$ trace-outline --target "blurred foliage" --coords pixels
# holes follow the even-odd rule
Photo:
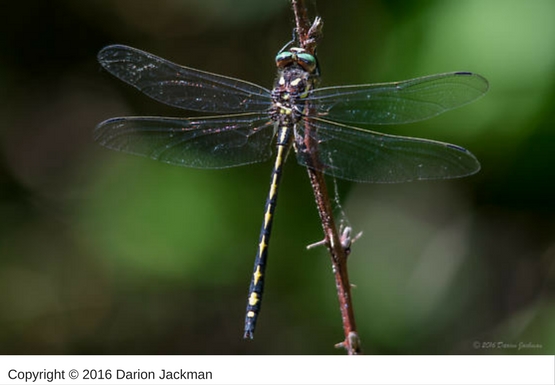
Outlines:
[[[272,238],[264,304],[254,342],[241,340],[244,309],[271,164],[216,171],[184,169],[108,151],[92,142],[92,128],[106,118],[129,115],[181,115],[185,112],[162,106],[101,71],[95,54],[108,43],[128,44],[188,66],[245,79],[271,88],[274,73],[273,56],[292,37],[292,14],[286,0],[170,0],[156,1],[110,0],[88,1],[55,0],[51,1],[4,1],[0,40],[0,298],[0,353],[99,354],[343,354],[331,347],[343,337],[329,260],[323,248],[306,251],[305,246],[323,237],[305,170],[290,160],[286,166]],[[555,354],[554,306],[555,208],[554,196],[555,132],[555,31],[553,1],[338,1],[320,0],[314,7],[326,24],[318,53],[325,85],[395,81],[434,73],[462,70],[478,72],[491,82],[490,92],[479,101],[429,121],[391,128],[388,132],[452,142],[470,149],[482,162],[481,174],[460,180],[391,185],[338,184],[344,211],[354,229],[365,233],[353,246],[350,265],[357,322],[366,353],[378,354]],[[500,349],[475,348],[483,342],[504,342]]]

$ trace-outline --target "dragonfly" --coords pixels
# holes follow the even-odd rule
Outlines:
[[[389,135],[353,125],[395,125],[421,121],[469,103],[484,95],[488,88],[488,81],[478,74],[467,72],[444,73],[397,82],[316,88],[320,73],[316,56],[291,42],[276,55],[277,76],[272,90],[246,81],[182,66],[138,49],[122,45],[107,46],[98,53],[98,61],[105,70],[158,102],[181,109],[212,114],[206,117],[117,117],[106,120],[95,128],[94,137],[99,144],[111,149],[151,158],[174,165],[207,169],[221,169],[274,159],[269,192],[267,197],[247,303],[243,338],[252,339],[260,310],[271,230],[283,165],[292,148],[300,165],[318,170],[332,177],[358,182],[396,183],[420,180],[458,178],[479,172],[480,164],[473,154],[457,145],[419,138]]]

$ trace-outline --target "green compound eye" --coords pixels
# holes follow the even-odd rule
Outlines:
[[[285,51],[287,52],[281,52],[277,54],[275,60],[278,67],[283,67],[291,63],[295,60],[294,57],[296,55],[289,51]]]
[[[299,63],[304,68],[310,72],[314,71],[315,70],[317,65],[316,60],[316,59],[313,55],[306,53],[298,53],[297,56]]]

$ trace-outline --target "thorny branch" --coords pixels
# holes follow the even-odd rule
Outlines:
[[[311,128],[307,125],[304,139],[307,151],[310,157],[307,164],[314,167],[307,167],[311,184],[314,191],[316,201],[324,232],[324,243],[330,253],[342,318],[345,339],[335,346],[345,348],[350,356],[361,353],[361,345],[356,328],[351,298],[351,287],[348,276],[347,267],[347,257],[350,251],[350,242],[346,242],[340,236],[334,220],[332,207],[323,173],[319,171],[318,144],[315,134],[311,134]],[[295,18],[297,39],[301,48],[314,55],[317,43],[321,37],[323,23],[321,18],[316,17],[313,23],[310,22],[304,0],[291,0]]]

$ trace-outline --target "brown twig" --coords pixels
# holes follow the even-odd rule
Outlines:
[[[333,216],[333,211],[323,173],[318,170],[319,161],[317,136],[307,124],[305,130],[304,142],[309,156],[307,160],[307,168],[324,232],[324,243],[330,253],[342,318],[345,339],[335,346],[345,348],[350,355],[362,352],[356,327],[351,297],[351,287],[348,276],[347,267],[347,257],[350,251],[350,242],[343,242],[339,235]],[[314,55],[317,44],[321,36],[322,20],[318,17],[311,23],[303,0],[291,0],[295,18],[297,39],[301,48]]]

